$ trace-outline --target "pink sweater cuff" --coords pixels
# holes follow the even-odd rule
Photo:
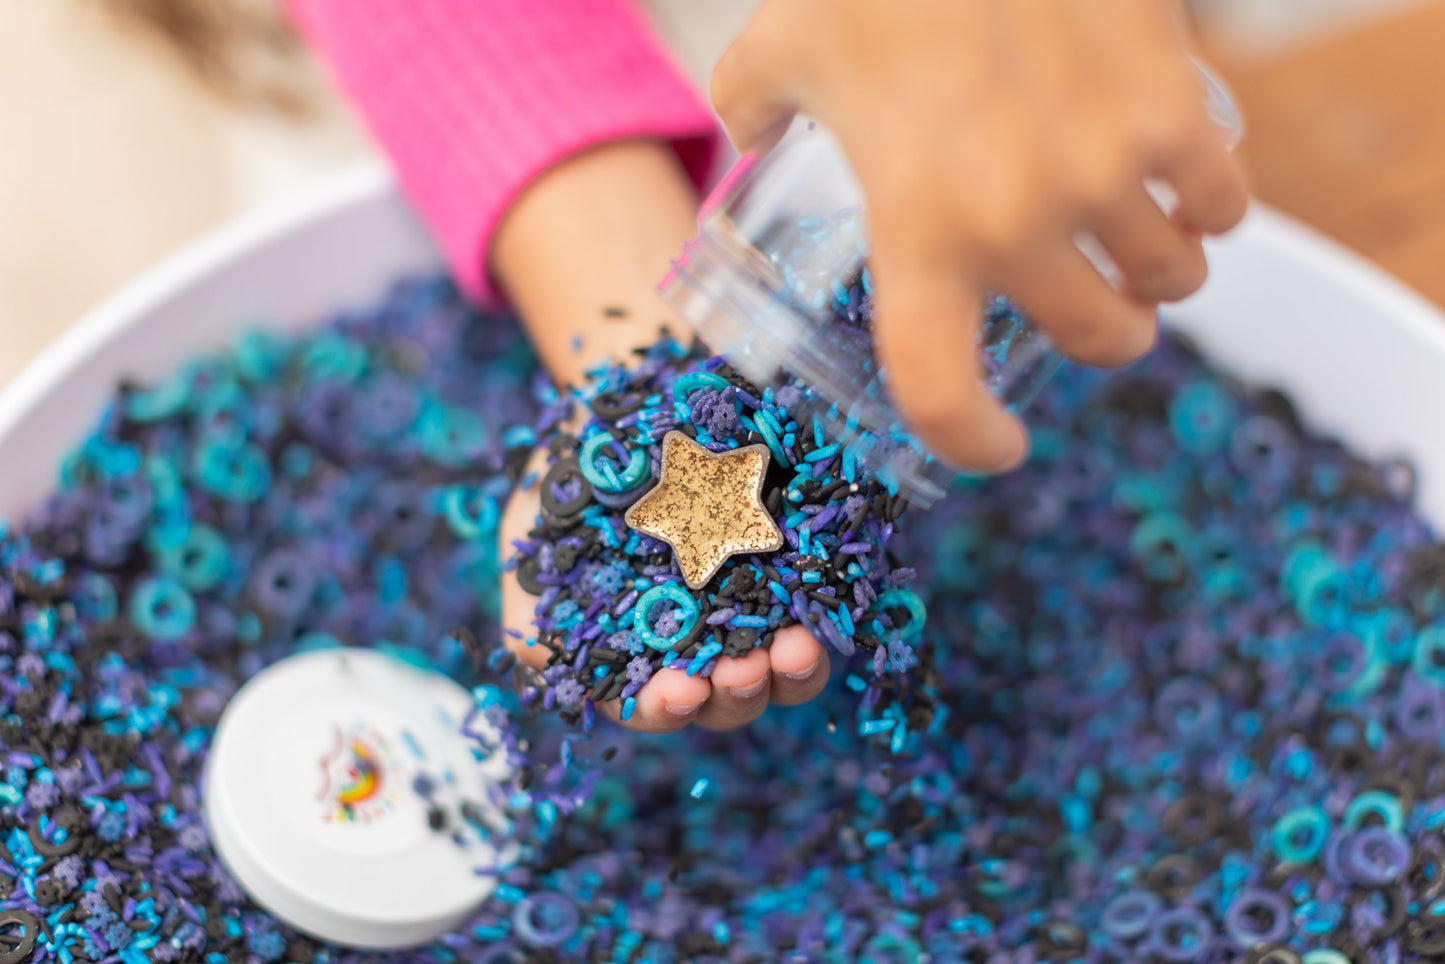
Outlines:
[[[509,205],[533,178],[569,154],[608,140],[648,137],[672,141],[693,180],[702,188],[720,139],[711,112],[663,50],[640,14],[625,0],[289,0],[294,13],[391,158],[401,184],[439,242],[463,291],[483,303],[500,301],[485,268],[492,234]]]

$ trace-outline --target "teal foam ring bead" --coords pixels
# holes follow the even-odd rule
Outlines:
[[[166,501],[185,497],[180,474],[173,463],[168,460],[153,456],[144,459],[142,470],[152,491],[152,499],[157,502]]]
[[[192,398],[195,369],[189,366],[150,388],[129,393],[124,397],[121,409],[124,416],[131,421],[145,423],[158,421],[182,411]]]
[[[489,539],[495,534],[499,518],[499,511],[496,499],[473,487],[458,485],[447,487],[441,494],[441,514],[456,535],[470,541]]]
[[[383,640],[375,644],[375,649],[399,663],[411,666],[418,669],[436,672],[440,671],[435,661],[424,652],[410,646],[399,645]]]
[[[1352,964],[1351,959],[1341,952],[1332,948],[1317,948],[1304,953],[1301,958],[1302,964]]]
[[[92,439],[84,448],[85,454],[99,474],[106,478],[130,477],[142,468],[142,456],[138,449],[128,444]]]
[[[297,639],[294,647],[296,652],[302,652],[343,648],[343,642],[331,633],[320,631],[313,631],[304,634]]]
[[[982,523],[972,521],[948,528],[938,534],[937,557],[939,561],[937,576],[947,586],[952,588],[971,587],[978,585],[980,577],[986,568],[987,533]]]
[[[1413,672],[1421,679],[1433,685],[1445,687],[1445,627],[1433,626],[1421,631],[1417,638],[1412,663]]]
[[[153,639],[169,641],[181,638],[193,627],[196,615],[195,602],[188,590],[175,578],[168,576],[155,576],[140,583],[131,594],[128,610],[131,621],[146,636]]]
[[[177,496],[154,502],[151,507],[150,522],[145,534],[144,541],[146,548],[152,552],[159,552],[179,546],[188,538],[191,527],[190,510],[184,498]]]
[[[895,589],[883,593],[878,596],[873,608],[880,612],[886,609],[901,607],[909,613],[909,620],[902,626],[896,628],[903,640],[912,640],[921,634],[926,621],[926,606],[917,594],[908,589]]]
[[[1414,620],[1408,612],[1398,607],[1386,607],[1358,620],[1358,631],[1377,646],[1384,660],[1393,665],[1404,665],[1411,663],[1417,644],[1417,639]]]
[[[1343,818],[1344,825],[1350,829],[1359,829],[1369,816],[1378,816],[1387,830],[1401,832],[1404,826],[1404,816],[1402,804],[1396,796],[1381,790],[1373,790],[1362,793],[1353,799],[1346,809]]]
[[[1063,452],[1067,443],[1067,436],[1059,430],[1039,427],[1030,431],[1029,459],[1047,461],[1056,460]]]
[[[1323,810],[1315,806],[1303,806],[1290,811],[1277,820],[1271,832],[1271,844],[1281,859],[1293,863],[1309,863],[1316,859],[1323,848],[1330,831],[1330,820]]]
[[[1386,678],[1389,668],[1388,662],[1376,637],[1367,636],[1360,639],[1364,649],[1364,664],[1359,674],[1342,696],[1348,699],[1360,699],[1375,691]]]
[[[291,443],[282,450],[278,463],[284,475],[293,479],[300,479],[305,477],[311,470],[314,460],[314,453],[309,447],[296,443]]]
[[[224,448],[235,449],[245,445],[249,438],[247,429],[238,418],[225,418],[216,421],[206,426],[205,434],[198,444],[216,446]]]
[[[308,344],[300,352],[300,361],[307,377],[313,380],[331,379],[345,382],[354,381],[364,372],[367,364],[367,350],[359,343],[336,332],[322,332],[312,337]]]
[[[232,370],[209,365],[199,376],[192,409],[198,416],[212,418],[234,413],[248,404]]]
[[[230,552],[225,539],[218,531],[208,525],[198,524],[191,527],[183,540],[174,545],[162,548],[157,554],[160,566],[166,573],[175,577],[188,589],[194,592],[204,592],[215,586],[226,574],[230,561]]]
[[[1112,499],[1114,506],[1122,511],[1137,514],[1143,514],[1162,510],[1173,503],[1160,480],[1156,476],[1139,473],[1135,474],[1125,472],[1119,477],[1113,486]]]
[[[1333,560],[1321,544],[1313,541],[1306,541],[1295,546],[1288,553],[1281,569],[1281,580],[1285,589],[1293,597],[1297,597],[1306,584],[1326,573],[1332,573],[1337,567]]]
[[[477,414],[466,409],[433,403],[426,406],[416,424],[417,439],[421,449],[431,460],[444,467],[460,467],[473,458],[486,442],[487,432],[486,426]]]
[[[648,589],[634,604],[633,611],[635,618],[633,629],[645,644],[653,649],[666,652],[689,635],[700,615],[700,608],[695,598],[683,590],[675,583],[665,583]],[[664,602],[674,603],[684,612],[679,615],[680,628],[667,637],[659,636],[648,622],[648,616],[654,606]]]
[[[1160,512],[1145,516],[1135,527],[1130,540],[1130,550],[1143,574],[1149,579],[1159,582],[1176,582],[1188,572],[1190,558],[1193,553],[1194,532],[1192,526],[1181,516],[1171,512]]]
[[[242,334],[233,345],[233,358],[240,377],[254,383],[263,383],[272,379],[279,373],[288,353],[288,347],[284,341],[273,334],[260,329],[251,329]]]
[[[1297,613],[1303,622],[1312,627],[1327,626],[1336,628],[1344,624],[1348,609],[1347,604],[1349,588],[1347,575],[1342,569],[1321,567],[1312,570],[1302,578],[1293,599]]]
[[[608,479],[597,467],[599,456],[610,456],[615,439],[608,433],[599,431],[590,436],[582,445],[579,455],[580,470],[585,479],[596,489],[611,494],[620,494],[637,488],[650,478],[650,468],[648,456],[641,447],[631,447],[628,452],[628,463]]]
[[[77,580],[72,601],[81,615],[96,622],[108,622],[117,615],[119,607],[118,598],[114,584],[108,579],[97,573],[86,573]]]
[[[686,404],[692,393],[701,389],[714,389],[720,391],[733,386],[722,377],[710,372],[697,371],[687,373],[676,379],[673,385],[673,398],[676,403]]]
[[[262,636],[262,617],[248,610],[236,615],[236,639],[240,640],[243,645],[250,646],[258,642]]]
[[[269,487],[271,479],[269,463],[264,452],[256,446],[250,443],[238,446],[211,444],[197,451],[195,469],[202,485],[208,490],[223,499],[236,502],[255,502],[263,496]]]
[[[1200,381],[1179,390],[1171,403],[1169,413],[1171,430],[1183,449],[1196,455],[1207,456],[1220,451],[1232,436],[1237,420],[1237,411],[1233,401],[1225,390],[1213,381]]]

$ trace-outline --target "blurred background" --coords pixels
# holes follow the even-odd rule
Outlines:
[[[373,152],[272,0],[0,0],[0,305],[0,384],[86,309],[155,260],[233,214],[267,202]],[[1437,301],[1445,299],[1445,108],[1437,95],[1445,86],[1445,0],[1191,0],[1202,48],[1235,90],[1250,125],[1243,152],[1258,196],[1353,247]],[[655,6],[661,28],[675,29],[683,1]]]

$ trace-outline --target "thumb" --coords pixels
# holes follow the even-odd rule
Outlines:
[[[800,106],[798,92],[796,54],[783,40],[783,33],[775,28],[765,5],[726,50],[714,68],[710,89],[712,105],[734,147],[740,152],[765,152],[780,140]]]

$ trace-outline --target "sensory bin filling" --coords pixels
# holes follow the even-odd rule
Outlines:
[[[124,386],[67,465],[54,498],[0,542],[0,961],[363,962],[944,962],[1131,961],[1323,964],[1438,960],[1445,950],[1445,550],[1413,509],[1409,466],[1368,464],[1301,429],[1286,398],[1247,390],[1212,370],[1175,337],[1124,374],[1064,370],[1034,403],[1034,456],[1019,473],[965,483],[927,512],[909,511],[855,473],[799,420],[788,443],[787,402],[670,343],[592,386],[589,422],[574,439],[560,429],[567,412],[509,319],[473,316],[443,280],[415,280],[303,337],[254,335],[152,387]],[[196,787],[225,700],[259,668],[300,649],[381,646],[475,686],[474,740],[501,740],[515,764],[515,784],[498,789],[523,852],[473,921],[429,946],[388,956],[339,948],[302,937],[250,903],[211,851]],[[676,638],[665,651],[596,618],[631,579],[678,586],[664,553],[619,529],[615,518],[639,495],[625,418],[730,449],[757,434],[773,456],[780,556],[736,559],[701,589],[697,615],[676,598],[643,613],[644,637]],[[758,645],[787,620],[809,622],[834,652],[835,680],[811,705],[771,711],[742,732],[638,736],[592,718],[592,699],[616,699],[651,672],[706,672],[709,660]],[[570,511],[546,510],[517,574],[541,590],[539,644],[575,654],[542,677],[521,670],[499,641],[497,518],[538,443],[603,495]],[[582,490],[573,476],[538,480],[562,503]]]
[[[861,471],[848,448],[830,437],[798,384],[760,390],[716,357],[665,338],[630,365],[600,370],[580,394],[586,408],[578,435],[560,431],[550,442],[537,523],[520,546],[515,569],[522,586],[538,597],[533,644],[549,648],[548,699],[574,714],[583,701],[622,700],[621,716],[629,719],[635,693],[659,670],[676,666],[692,675],[709,676],[718,657],[738,657],[770,644],[777,629],[800,623],[810,627],[833,652],[847,658],[860,650],[903,668],[912,662],[909,641],[922,626],[923,605],[905,585],[913,573],[895,566],[887,547],[907,501]],[[729,491],[737,486],[698,479],[723,457],[735,460],[748,454],[766,467],[755,491]],[[741,548],[725,541],[751,503],[758,541],[725,559],[722,552]],[[712,551],[694,575],[666,540],[670,529],[685,548],[696,542]],[[704,503],[696,525],[708,528],[716,517],[729,521],[702,539],[668,513]],[[657,501],[667,486],[694,483],[671,507]],[[662,470],[664,444],[684,449],[668,457],[682,460],[667,474]]]

